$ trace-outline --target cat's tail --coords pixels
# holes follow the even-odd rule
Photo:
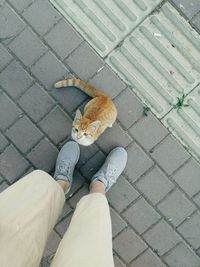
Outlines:
[[[93,98],[96,97],[101,96],[105,96],[107,95],[103,92],[99,90],[85,82],[81,80],[77,79],[65,79],[67,80],[62,80],[55,83],[54,86],[56,88],[60,88],[64,87],[73,86],[78,88],[84,92],[88,95]]]

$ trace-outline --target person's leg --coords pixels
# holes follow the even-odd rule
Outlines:
[[[74,167],[78,160],[80,152],[78,145],[74,142],[68,142],[62,148],[58,156],[55,173],[55,179],[43,171],[35,171],[21,179],[2,193],[0,195],[0,267],[38,267],[49,235],[53,228],[61,212],[65,200],[64,193],[70,190],[72,183],[72,178]]]
[[[45,172],[37,170],[29,174],[11,186],[0,194],[0,267],[35,267],[39,265],[45,245],[49,235],[53,228],[60,214],[65,200],[63,190],[53,178]]]
[[[105,195],[105,187],[103,183],[99,181],[93,181],[90,185],[90,193],[89,191],[90,195],[92,193],[101,193]]]
[[[62,148],[59,153],[57,158],[54,176],[54,178],[58,183],[64,191],[66,195],[70,190],[72,185],[74,168],[77,163],[79,159],[80,154],[80,150],[79,146],[76,142],[72,141],[68,141]]]
[[[101,169],[95,174],[90,185],[90,193],[82,198],[77,205],[76,209],[72,218],[70,225],[61,242],[51,265],[51,267],[114,267],[112,251],[112,236],[111,221],[108,203],[105,194],[105,192],[109,190],[112,185],[117,179],[125,167],[127,159],[127,154],[125,150],[121,148],[117,148],[110,153]]]
[[[57,183],[60,185],[64,192],[66,192],[67,191],[69,187],[69,183],[66,181],[61,180],[57,180]]]

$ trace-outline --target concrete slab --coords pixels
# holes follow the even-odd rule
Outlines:
[[[192,91],[196,85],[200,82],[200,37],[170,4],[166,3],[161,9],[150,16],[130,35],[124,41],[122,46],[110,53],[106,61],[134,91],[147,106],[161,119],[172,107],[177,101],[177,97],[184,93],[186,94]]]
[[[178,139],[190,152],[195,157],[199,160],[200,160],[200,108],[200,86],[198,86],[186,97],[184,103],[190,106],[186,107],[182,107],[181,109],[174,109],[167,114],[163,119],[162,121],[164,124]]]
[[[118,45],[120,41],[138,25],[162,0],[139,0],[129,1],[130,0],[119,1],[113,0],[115,1],[95,0],[94,1],[88,0],[75,0],[77,1],[69,0],[50,0],[53,5],[60,11],[63,16],[69,20],[72,24],[94,48],[102,57],[106,56],[114,47]]]

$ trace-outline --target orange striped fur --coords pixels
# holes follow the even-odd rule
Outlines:
[[[117,111],[115,106],[113,102],[110,97],[103,92],[90,85],[85,82],[78,79],[67,79],[69,80],[64,80],[56,82],[54,86],[57,88],[73,86],[78,88],[93,98],[93,99],[88,102],[84,109],[84,114],[82,115],[79,110],[77,110],[75,118],[73,122],[72,133],[72,138],[80,144],[83,145],[89,145],[96,141],[100,135],[104,132],[106,128],[112,126],[116,119],[117,115]]]

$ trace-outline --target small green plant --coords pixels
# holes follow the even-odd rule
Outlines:
[[[144,108],[143,106],[143,114],[144,116],[148,116],[148,113],[151,109],[149,107],[145,106]]]
[[[189,105],[188,104],[184,104],[185,97],[186,97],[184,93],[181,97],[177,97],[177,101],[178,100],[176,104],[174,105],[173,106],[174,109],[178,109],[178,110],[183,108],[184,107],[188,107]]]

